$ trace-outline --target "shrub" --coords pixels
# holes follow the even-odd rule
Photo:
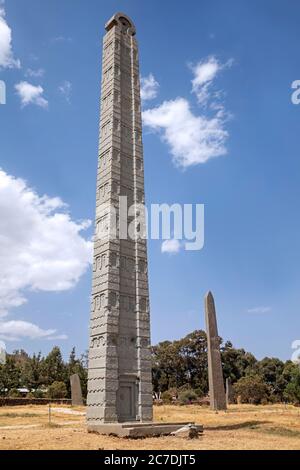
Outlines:
[[[66,386],[64,382],[60,382],[54,381],[48,388],[48,397],[52,399],[62,399],[66,397],[67,395],[67,390]]]
[[[182,404],[188,404],[192,402],[193,401],[197,400],[198,397],[194,390],[190,389],[188,390],[186,390],[180,393],[178,399],[179,397],[179,403]]]
[[[161,399],[162,399],[164,403],[171,403],[172,401],[173,394],[170,391],[166,390],[168,391],[164,391],[161,395]]]
[[[16,389],[14,388],[9,391],[8,396],[10,398],[21,398],[22,396],[22,394]]]

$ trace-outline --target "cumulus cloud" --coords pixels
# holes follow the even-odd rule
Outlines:
[[[66,101],[70,103],[72,90],[72,83],[66,80],[59,86],[59,91],[62,96],[66,99]]]
[[[272,310],[270,306],[259,306],[254,308],[248,309],[248,313],[255,314],[261,314],[268,313]]]
[[[19,60],[16,60],[14,57],[12,47],[12,31],[7,22],[6,19],[4,6],[4,2],[0,1],[0,68],[20,68],[21,65]]]
[[[92,242],[82,237],[81,232],[90,226],[90,221],[77,222],[71,219],[66,206],[59,198],[51,198],[47,196],[40,196],[21,179],[17,179],[9,175],[0,169],[0,315],[5,315],[11,308],[20,306],[26,302],[26,291],[65,291],[75,286],[90,264],[92,259]]]
[[[32,339],[30,340],[39,339],[58,340],[62,340],[67,339],[67,335],[58,335],[54,336],[57,330],[51,329],[45,330],[32,323],[24,321],[13,321],[0,322],[0,338],[1,338],[7,341],[17,341],[25,339]]]
[[[195,65],[190,66],[192,70],[194,77],[192,81],[192,92],[196,94],[198,102],[202,105],[206,105],[211,98],[217,98],[220,92],[215,92],[211,97],[211,90],[213,83],[214,79],[216,78],[220,71],[227,67],[231,66],[233,62],[232,59],[228,61],[224,64],[220,63],[218,59],[214,56],[211,56],[199,62]]]
[[[155,80],[154,75],[150,73],[147,77],[141,77],[141,97],[142,101],[152,100],[152,99],[156,98],[158,93],[159,87],[159,83]]]
[[[179,240],[175,239],[172,239],[163,241],[161,247],[161,252],[164,253],[175,254],[179,253],[179,252],[181,248],[181,244]]]
[[[176,165],[184,168],[206,162],[211,158],[227,154],[225,143],[229,133],[224,128],[224,121],[221,115],[217,114],[211,118],[201,115],[197,116],[192,111],[189,102],[183,98],[177,98],[174,100],[163,102],[160,106],[143,112],[143,118],[144,124],[156,132],[160,133],[162,140],[169,145],[173,160]]]
[[[44,89],[40,85],[36,86],[29,83],[25,81],[23,81],[15,85],[15,88],[21,100],[22,108],[30,104],[34,104],[40,107],[44,108],[48,108],[48,101],[43,97]]]
[[[144,125],[161,136],[161,138],[168,146],[174,162],[176,166],[184,168],[207,162],[211,158],[222,156],[227,153],[226,144],[229,132],[225,129],[229,115],[220,99],[223,94],[219,91],[211,91],[212,84],[219,71],[232,64],[232,60],[223,65],[213,56],[194,65],[190,65],[194,76],[192,83],[192,92],[196,94],[198,102],[201,108],[201,112],[194,112],[189,101],[182,97],[167,101],[154,108],[146,109],[143,113],[143,119]]]

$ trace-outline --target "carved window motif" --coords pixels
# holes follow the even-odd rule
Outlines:
[[[118,91],[115,91],[114,94],[114,102],[117,104],[121,103],[120,102],[120,95]]]
[[[102,126],[101,133],[101,138],[104,139],[108,137],[110,133],[111,126],[111,122],[109,121],[107,122]]]
[[[109,160],[110,152],[111,151],[108,151],[100,155],[100,168],[103,169],[107,166]]]
[[[100,297],[100,308],[102,308],[106,305],[105,298],[105,294],[101,294]]]
[[[107,255],[106,254],[102,254],[101,257],[101,269],[105,268],[106,266],[106,259]]]
[[[102,234],[108,231],[108,223],[109,221],[108,216],[107,214],[102,217],[101,217],[97,223],[97,232],[98,234]]]
[[[103,76],[103,80],[105,83],[109,81],[112,77],[113,79],[113,68],[111,65],[109,68],[104,71]]]
[[[119,162],[120,160],[120,152],[118,150],[114,149],[113,152],[113,159],[115,162]]]
[[[114,119],[114,131],[119,132],[120,132],[120,120],[116,119]]]
[[[110,93],[106,95],[102,100],[102,106],[103,110],[106,110],[110,105],[112,101],[112,93]]]
[[[138,171],[142,170],[142,163],[141,159],[136,159],[136,168]]]
[[[129,309],[132,313],[135,309],[135,302],[133,297],[129,297],[128,300],[129,301],[128,306]]]
[[[136,143],[141,144],[142,142],[142,136],[141,132],[140,132],[136,130],[135,131],[135,137]]]
[[[120,40],[117,39],[115,42],[115,49],[116,51],[120,51]]]
[[[127,270],[131,272],[135,271],[134,270],[134,267],[135,263],[133,259],[129,258],[128,259],[127,266]]]
[[[112,267],[116,267],[117,265],[117,254],[113,252],[111,252],[110,255],[110,263]]]
[[[111,41],[105,48],[104,50],[105,58],[112,52],[113,52],[114,48],[113,47],[113,42]]]
[[[144,312],[148,311],[147,310],[147,303],[148,303],[146,298],[144,297],[143,296],[140,300],[140,310]]]
[[[117,294],[114,292],[110,292],[109,295],[109,302],[110,306],[115,307],[117,303]]]
[[[125,111],[130,111],[131,109],[131,100],[127,98],[123,97],[122,106]]]
[[[117,182],[115,181],[113,181],[112,184],[112,192],[114,195],[118,195],[119,193],[119,186]]]
[[[91,339],[91,348],[98,348],[104,345],[104,337],[102,336],[96,336]]]
[[[137,200],[139,203],[143,203],[143,201],[144,197],[143,192],[142,190],[138,190],[137,193]]]
[[[96,270],[99,271],[101,270],[101,258],[99,255],[96,259]]]
[[[140,259],[138,265],[139,263],[139,272],[141,273],[145,273],[146,271],[146,262],[144,260]]]
[[[120,67],[117,65],[115,65],[115,75],[116,77],[120,77]]]

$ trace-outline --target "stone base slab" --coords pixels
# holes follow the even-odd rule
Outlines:
[[[88,432],[92,433],[96,433],[104,435],[111,435],[119,437],[132,438],[140,438],[157,436],[168,435],[177,431],[181,428],[187,425],[191,424],[195,427],[195,423],[180,422],[182,423],[145,423],[131,422],[129,423],[109,423],[93,425],[88,425]],[[196,425],[197,429],[199,433],[203,433],[203,426],[199,425]]]

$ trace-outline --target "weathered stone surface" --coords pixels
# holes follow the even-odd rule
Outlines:
[[[234,403],[234,393],[232,383],[230,378],[226,378],[226,400],[227,406]]]
[[[147,264],[147,248],[146,241],[122,237],[119,231],[112,237],[112,217],[114,212],[127,228],[132,219],[120,211],[119,196],[127,196],[127,207],[144,201],[144,189],[142,131],[138,47],[135,37],[135,28],[131,20],[124,14],[118,13],[111,18],[106,25],[106,33],[103,44],[100,138],[96,199],[96,214],[90,332],[88,394],[87,402],[88,406],[87,416],[88,426],[114,422],[135,421],[152,421],[152,405],[149,302]],[[106,234],[105,238],[98,236],[103,230]]]
[[[214,299],[212,294],[210,291],[205,298],[205,314],[207,335],[208,353],[208,367],[209,385],[210,405],[213,410],[226,410],[226,400],[224,384],[222,367],[220,349],[220,340],[218,333],[216,314]]]
[[[71,393],[72,405],[75,406],[82,406],[83,404],[82,392],[80,380],[78,374],[75,374],[71,376],[70,377]]]

